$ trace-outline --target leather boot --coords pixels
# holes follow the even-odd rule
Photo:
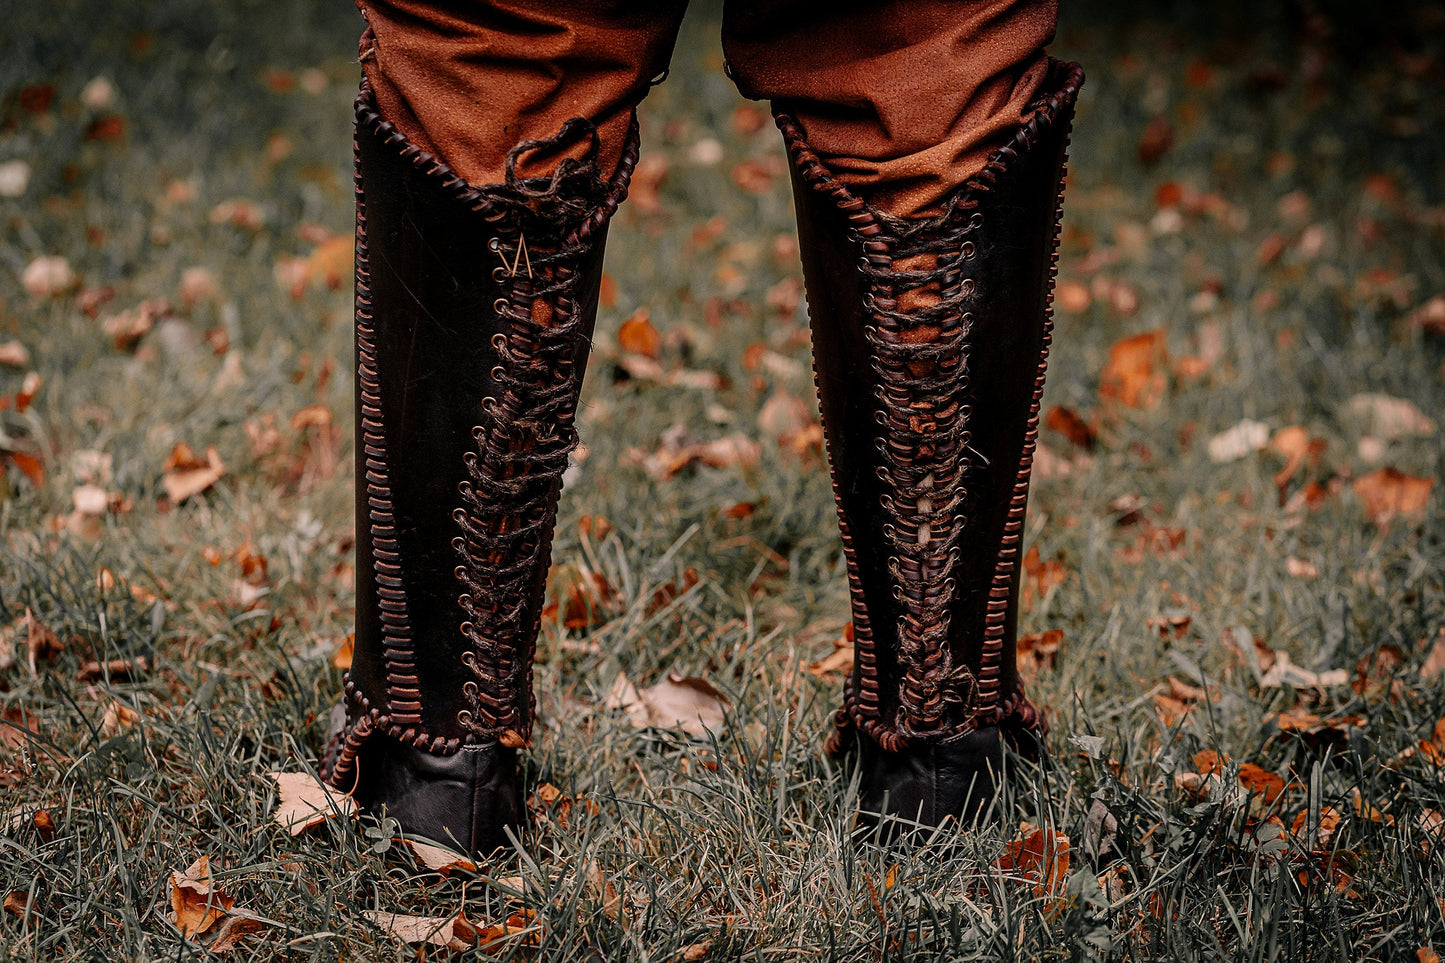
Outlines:
[[[939,217],[904,221],[871,208],[839,183],[809,148],[804,129],[784,112],[777,117],[792,159],[793,186],[814,346],[815,373],[847,565],[854,627],[855,663],[828,747],[834,754],[856,748],[860,779],[860,819],[865,828],[885,815],[931,827],[951,818],[968,823],[991,802],[1002,770],[1004,735],[1028,745],[1044,722],[1021,688],[1015,668],[1015,631],[1022,531],[1051,329],[1051,305],[1068,130],[1083,71],[1055,60],[1025,123],[980,172],[949,197]]]
[[[346,724],[331,741],[322,772],[331,785],[353,793],[364,810],[397,818],[404,831],[471,854],[487,854],[521,831],[525,816],[516,752],[528,744],[533,716],[532,667],[562,474],[578,439],[574,419],[596,312],[606,225],[624,196],[637,158],[635,121],[620,165],[607,183],[598,176],[596,135],[584,121],[569,122],[554,140],[522,143],[509,155],[506,184],[476,188],[411,143],[377,112],[371,90],[363,83],[356,122],[357,612],[353,662],[345,683]],[[514,175],[520,154],[591,136],[591,149],[582,161],[564,159],[550,178],[523,180]]]

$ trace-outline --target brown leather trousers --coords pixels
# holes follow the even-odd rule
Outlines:
[[[1057,0],[836,0],[828,4],[790,0],[726,1],[722,40],[730,75],[746,98],[770,100],[806,128],[812,148],[837,179],[878,208],[906,218],[931,213],[945,195],[983,168],[989,153],[1014,134],[1048,69],[1043,49],[1054,35]],[[508,151],[519,142],[553,136],[570,118],[583,117],[595,124],[601,139],[600,170],[614,170],[626,141],[631,111],[666,70],[687,0],[356,0],[370,25],[359,54],[381,110],[413,143],[438,156],[472,184],[501,183]],[[561,155],[528,154],[522,175],[545,174]]]

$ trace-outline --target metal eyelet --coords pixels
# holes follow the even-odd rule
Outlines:
[[[489,414],[493,412],[497,405],[497,401],[495,397],[487,396],[482,399],[481,404],[483,411]],[[474,434],[480,441],[482,429],[480,426],[474,430]]]
[[[984,221],[983,215],[976,211],[971,217],[968,226],[969,230],[977,230],[983,225]]]
[[[965,241],[962,246],[961,251],[962,258],[966,260],[971,259],[974,255],[977,247],[970,241]]]
[[[471,651],[467,651],[462,654],[460,661],[468,668],[474,668],[476,663],[476,654]],[[469,636],[473,629],[472,622],[468,621],[462,623],[460,627],[462,634]]]
[[[508,299],[504,297],[500,297],[494,300],[493,305],[494,312],[498,314],[503,314],[511,304]]]
[[[494,252],[499,252],[501,248],[500,237],[491,237],[487,243],[488,249]]]
[[[462,552],[465,550],[465,541],[463,537],[457,536],[452,541],[452,546],[455,551]],[[463,512],[461,518],[456,518],[457,521],[464,523],[465,513]],[[454,513],[454,518],[456,517]]]
[[[474,681],[468,681],[463,684],[462,689],[464,695],[470,699],[476,699],[479,695],[479,687]]]
[[[465,510],[461,508],[456,508],[452,513],[453,520],[459,523],[465,524],[467,520],[467,514]]]
[[[465,496],[471,496],[473,491],[472,484],[468,481],[465,480],[458,483],[458,491]]]
[[[965,278],[961,283],[960,289],[964,296],[972,296],[976,289],[976,283],[974,279],[970,278]]]
[[[459,565],[454,568],[454,576],[460,580],[466,580],[469,575],[465,566]]]
[[[491,343],[494,348],[500,352],[505,350],[507,346],[508,340],[507,336],[502,333],[496,333],[491,339]]]
[[[492,381],[501,381],[505,374],[504,366],[498,365],[493,367],[489,373],[489,375]]]
[[[494,281],[500,283],[504,281],[509,275],[508,268],[504,265],[498,265],[492,269],[491,276]]]

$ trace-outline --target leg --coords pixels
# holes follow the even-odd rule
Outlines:
[[[1033,58],[1052,29],[1052,9],[1042,32],[1027,9],[981,4],[950,5],[950,20],[932,3],[882,12],[871,30],[855,14],[815,31],[869,45],[850,60],[848,47],[813,42],[818,75],[852,78],[834,101],[828,87],[788,72],[740,75],[743,90],[787,94],[773,104],[791,156],[821,408],[848,566],[857,655],[831,749],[858,749],[864,820],[883,813],[931,825],[972,816],[991,799],[1002,760],[1001,733],[1031,731],[1040,719],[1017,685],[1014,645],[1021,534],[1048,346],[1055,241],[1068,128],[1082,75],[1077,66],[1044,61],[1035,82]],[[880,151],[862,161],[817,151],[815,128],[838,150],[878,143]],[[961,31],[967,26],[1014,25],[961,47]],[[888,118],[935,107],[945,110],[944,122],[930,116],[889,127]],[[921,88],[951,76],[965,86],[925,97]],[[752,58],[735,40],[728,53],[735,73]],[[916,128],[950,139],[939,149],[915,141]],[[989,146],[976,165],[964,143]],[[966,84],[971,68],[990,75]],[[957,118],[994,118],[974,127]]]
[[[625,75],[583,86],[592,98],[569,98],[564,76],[546,97],[531,91],[524,79],[562,69],[542,56],[501,92],[469,81],[460,58],[438,64],[445,89],[395,87],[408,73],[379,51],[369,29],[361,52],[368,74],[357,103],[357,622],[353,664],[346,683],[346,719],[322,763],[328,781],[354,793],[364,808],[396,817],[405,831],[479,854],[507,844],[506,829],[520,830],[524,813],[515,752],[529,741],[533,708],[531,669],[561,478],[577,439],[574,417],[595,316],[607,222],[625,195],[637,154],[636,125],[628,104],[622,138],[613,137],[609,104],[641,92],[664,65],[637,61]],[[478,75],[507,70],[508,56],[522,58],[528,29],[552,36],[559,4],[534,21],[477,2],[463,32],[452,14],[411,4],[407,15],[432,14],[423,28],[462,32],[479,63]],[[434,124],[430,109],[459,90],[486,107],[490,140],[475,152],[460,130]],[[409,107],[392,120],[370,78],[379,71]],[[517,105],[542,101],[582,111],[554,127],[556,111],[532,115]],[[644,49],[667,54],[679,15],[652,24],[660,39]],[[573,24],[578,50],[590,42],[583,24]],[[458,168],[478,172],[480,187],[458,174]],[[437,158],[416,140],[446,152]]]

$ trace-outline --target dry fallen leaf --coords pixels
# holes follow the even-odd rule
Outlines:
[[[849,622],[840,636],[833,641],[834,651],[820,660],[807,665],[808,671],[819,677],[834,673],[844,675],[851,673],[854,663],[854,647],[853,626]]]
[[[136,711],[118,701],[113,701],[106,710],[101,723],[100,730],[102,736],[108,738],[134,726],[140,717]]]
[[[22,368],[30,366],[30,354],[24,345],[17,341],[0,342],[0,365]]]
[[[1319,811],[1319,824],[1315,831],[1313,838],[1309,838],[1308,830],[1309,810],[1301,811],[1292,822],[1290,833],[1299,843],[1312,851],[1323,851],[1328,849],[1331,841],[1342,820],[1341,814],[1332,807],[1326,806]]]
[[[1262,795],[1266,804],[1272,804],[1285,788],[1284,779],[1276,773],[1268,771],[1253,763],[1245,763],[1240,766],[1238,777],[1240,784],[1249,792]]]
[[[632,316],[622,323],[618,332],[618,344],[623,350],[655,360],[660,357],[662,344],[660,334],[650,321],[647,308],[639,308]]]
[[[210,939],[205,944],[205,948],[212,954],[222,954],[235,949],[246,936],[267,928],[268,923],[260,918],[236,911],[222,922]]]
[[[1163,332],[1157,329],[1119,340],[1111,346],[1108,360],[1101,374],[1100,395],[1104,399],[1116,401],[1130,407],[1151,408],[1162,399],[1166,382],[1164,369],[1168,361]]]
[[[1354,484],[1354,490],[1371,520],[1380,526],[1384,526],[1397,515],[1416,515],[1424,512],[1433,486],[1433,479],[1408,475],[1392,467],[1385,467],[1358,478]]]
[[[185,871],[171,873],[173,921],[184,937],[190,939],[204,933],[225,915],[234,904],[234,900],[218,888],[213,886],[208,856],[201,856]]]
[[[25,890],[16,890],[6,893],[2,904],[5,910],[15,916],[23,918],[35,911],[35,903],[30,892]]]
[[[1207,448],[1210,459],[1216,463],[1226,463],[1236,461],[1264,448],[1269,444],[1270,434],[1268,426],[1261,422],[1245,419],[1231,428],[1216,435],[1209,439]]]
[[[1297,558],[1289,555],[1286,559],[1286,571],[1291,577],[1310,579],[1317,577],[1319,573],[1316,565],[1311,561]]]
[[[67,259],[59,256],[42,256],[34,259],[26,266],[22,274],[22,286],[32,295],[38,298],[53,297],[64,293],[72,288],[79,282]]]
[[[1442,632],[1433,645],[1419,671],[1421,680],[1428,682],[1445,671],[1445,632]]]
[[[454,938],[454,923],[458,917],[434,917],[392,913],[381,911],[365,911],[364,915],[378,928],[407,943],[414,944],[429,944],[447,948]]]
[[[63,645],[55,633],[36,619],[31,611],[27,606],[24,617],[27,635],[26,648],[29,668],[32,674],[36,674],[38,662],[50,662],[63,651]]]
[[[1263,688],[1273,688],[1288,685],[1297,688],[1340,686],[1347,684],[1349,678],[1346,670],[1340,669],[1316,673],[1294,664],[1286,651],[1274,651],[1274,663],[1264,672],[1258,684]]]
[[[144,656],[132,658],[121,658],[108,660],[104,663],[93,660],[84,662],[77,672],[77,680],[86,683],[107,679],[113,681],[126,681],[136,678],[147,670],[147,661]]]
[[[332,667],[344,671],[350,669],[353,660],[355,635],[350,634],[338,644],[330,659]]]
[[[1005,874],[1016,874],[1032,884],[1035,896],[1053,896],[1059,894],[1067,877],[1070,863],[1070,840],[1066,834],[1047,829],[1034,829],[1023,838],[1009,841],[1005,854],[996,861],[996,867]]]
[[[278,788],[279,800],[274,817],[276,823],[286,829],[294,836],[333,817],[350,817],[358,811],[356,801],[350,796],[327,787],[307,773],[271,772]]]
[[[1361,393],[1350,398],[1348,405],[1351,415],[1365,424],[1365,434],[1387,441],[1413,436],[1428,436],[1435,433],[1436,423],[1410,401],[1381,393]]]
[[[677,727],[690,735],[703,736],[710,730],[717,731],[723,727],[729,703],[718,691],[703,679],[683,676],[671,671],[662,682],[638,691],[624,675],[620,672],[599,708],[625,711],[632,725],[638,728],[651,727],[665,729]]]
[[[461,854],[447,848],[408,839],[404,842],[422,864],[445,875],[455,870],[474,872],[478,869],[476,863]]]
[[[215,446],[207,446],[205,459],[199,459],[185,442],[178,442],[163,465],[163,485],[167,495],[173,503],[179,503],[208,489],[224,475],[225,469]]]

